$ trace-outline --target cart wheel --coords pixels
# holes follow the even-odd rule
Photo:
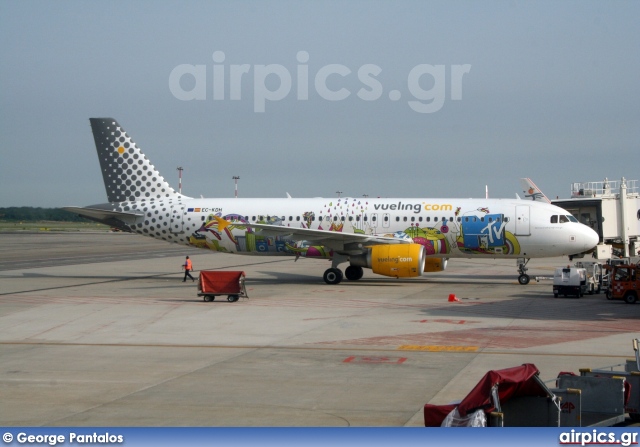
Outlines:
[[[204,301],[206,302],[210,302],[214,300],[215,298],[215,296],[207,295],[204,296]]]
[[[234,302],[238,301],[239,297],[239,295],[229,295],[228,297],[228,301],[230,302]]]

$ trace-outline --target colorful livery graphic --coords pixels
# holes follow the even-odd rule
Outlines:
[[[113,118],[96,118],[90,120],[109,202],[85,207],[65,207],[70,211],[121,229],[167,241],[224,253],[321,258],[329,259],[332,265],[324,272],[324,281],[330,284],[340,283],[343,279],[356,280],[362,278],[364,267],[388,277],[412,277],[444,269],[450,258],[499,257],[516,259],[520,284],[529,283],[526,265],[530,258],[578,254],[593,249],[598,242],[598,236],[593,230],[581,224],[565,210],[545,202],[504,199],[392,199],[380,198],[292,199],[195,199],[177,193],[164,179],[120,125]],[[344,272],[338,267],[347,264]]]

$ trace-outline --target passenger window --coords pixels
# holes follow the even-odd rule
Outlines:
[[[364,221],[366,221],[364,222],[368,221],[368,216],[366,215],[364,215],[363,220]]]
[[[289,216],[289,221],[292,221],[293,219],[293,217],[291,216]]]
[[[296,216],[296,221],[300,221],[300,216]]]
[[[387,222],[389,220],[389,216],[385,215],[384,217],[384,221]]]
[[[408,220],[406,216],[404,216],[403,219],[404,223],[405,222]]]
[[[411,218],[411,222],[415,222],[415,216],[412,216]]]
[[[375,222],[377,218],[375,215],[373,216],[372,217],[372,221],[374,221]]]
[[[353,216],[349,216],[348,220],[351,221],[353,221]]]
[[[356,217],[356,221],[360,221],[360,215],[357,215]]]
[[[420,223],[421,221],[422,223],[423,219],[422,216],[421,216],[418,218]]]
[[[396,221],[399,222],[400,221],[400,217],[398,216],[396,216]]]
[[[341,216],[341,221],[345,222],[343,221],[345,221],[345,216]]]

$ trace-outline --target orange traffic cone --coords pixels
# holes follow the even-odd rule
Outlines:
[[[449,302],[459,302],[459,298],[458,300],[455,294],[449,294],[448,301]]]

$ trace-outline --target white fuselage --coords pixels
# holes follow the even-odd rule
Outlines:
[[[576,254],[592,248],[598,243],[598,235],[587,226],[566,218],[570,213],[556,206],[541,202],[510,199],[418,199],[414,198],[392,199],[367,198],[255,199],[193,199],[180,196],[171,198],[113,204],[114,210],[144,212],[129,228],[134,232],[165,240],[228,253],[278,255],[294,255],[310,257],[332,257],[331,250],[317,238],[306,237],[305,230],[319,230],[327,232],[411,238],[414,242],[425,246],[427,256],[445,258],[485,256],[515,258],[547,257]],[[252,229],[251,224],[268,224],[291,228],[291,233],[275,236],[262,236],[260,230]],[[232,225],[220,231],[215,216],[231,221]]]

